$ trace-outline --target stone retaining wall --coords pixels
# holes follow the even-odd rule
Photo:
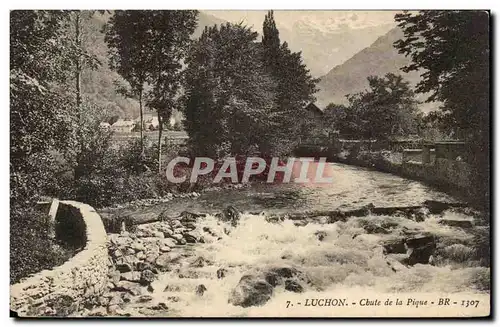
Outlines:
[[[91,300],[102,293],[107,282],[108,264],[107,238],[102,219],[91,206],[73,201],[61,201],[59,211],[56,220],[56,231],[59,237],[65,234],[65,229],[69,228],[66,235],[71,235],[73,244],[80,243],[86,247],[62,265],[50,270],[45,270],[10,287],[10,308],[20,316],[50,316],[59,315],[66,316],[79,309],[80,305],[85,301]]]
[[[402,172],[404,176],[435,184],[443,185],[451,187],[456,187],[466,194],[470,191],[472,171],[471,167],[467,163],[458,161],[439,158],[437,158],[434,164],[426,164],[411,162],[407,162],[402,165]]]

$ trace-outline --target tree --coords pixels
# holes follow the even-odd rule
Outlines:
[[[151,62],[148,62],[146,66],[148,79],[151,89],[148,93],[147,98],[147,103],[150,108],[156,110],[159,124],[158,149],[158,168],[161,172],[162,135],[164,124],[169,121],[179,91],[182,74],[182,61],[187,54],[188,49],[191,42],[190,37],[196,28],[198,11],[194,10],[167,10],[163,11],[148,11],[148,21],[151,22],[150,30],[150,41],[146,50],[150,53]]]
[[[416,119],[418,102],[414,99],[414,94],[410,87],[408,82],[404,81],[400,75],[389,73],[382,77],[368,76],[369,89],[356,94],[348,95],[349,105],[343,116],[345,121],[337,123],[341,132],[349,134],[354,134],[360,137],[371,139],[386,140],[394,136],[408,135],[417,131]]]
[[[289,48],[287,42],[281,43],[278,30],[275,23],[273,11],[269,11],[265,18],[263,25],[263,31],[262,44],[264,51],[264,63],[267,71],[272,77],[276,84],[275,109],[279,117],[279,127],[275,131],[277,135],[276,140],[281,143],[285,140],[287,140],[288,145],[280,144],[280,148],[293,146],[294,142],[298,140],[301,126],[307,122],[301,121],[300,117],[306,117],[301,112],[305,108],[307,104],[315,100],[314,94],[317,90],[316,85],[319,80],[312,77],[302,59],[300,52],[292,52]]]
[[[11,180],[11,202],[23,205],[25,201],[33,200],[53,182],[54,159],[50,151],[56,148],[63,151],[70,146],[72,126],[71,107],[72,102],[66,86],[69,76],[64,68],[72,65],[68,47],[61,33],[68,18],[68,11],[48,11],[38,10],[32,11],[16,10],[10,12],[10,158]]]
[[[190,137],[190,145],[196,154],[220,157],[230,154],[246,154],[252,146],[263,147],[270,142],[270,138],[276,118],[272,112],[274,84],[264,70],[262,47],[256,43],[257,33],[244,26],[227,23],[219,27],[215,26],[206,28],[199,39],[193,45],[189,55],[186,60],[184,108],[185,116],[185,127]]]
[[[470,152],[470,160],[475,167],[478,192],[482,193],[484,198],[488,198],[489,160],[489,73],[489,13],[485,11],[441,11],[433,10],[414,13],[406,12],[395,16],[395,20],[404,32],[404,37],[396,42],[395,46],[399,52],[411,58],[412,63],[402,69],[406,72],[422,70],[421,80],[417,85],[417,92],[431,92],[428,101],[438,100],[443,103],[439,113],[434,116],[455,131],[456,135],[462,135],[467,142]]]
[[[106,33],[105,40],[109,46],[110,66],[114,69],[130,84],[132,93],[131,96],[137,97],[139,101],[140,121],[141,128],[140,129],[141,149],[144,149],[143,140],[143,99],[145,84],[149,77],[148,65],[151,61],[149,49],[151,38],[151,23],[149,20],[149,11],[143,10],[117,10],[110,19],[106,28]]]

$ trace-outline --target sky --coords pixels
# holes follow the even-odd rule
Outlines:
[[[347,29],[356,29],[384,25],[390,23],[394,24],[394,15],[398,12],[394,11],[305,11],[294,11],[291,10],[287,11],[275,11],[274,14],[278,27],[282,26],[291,29],[294,24],[298,21],[306,22],[322,30],[331,32],[340,31]],[[262,25],[266,11],[216,11],[208,10],[207,13],[222,19],[232,22],[236,22],[243,21],[259,30]]]

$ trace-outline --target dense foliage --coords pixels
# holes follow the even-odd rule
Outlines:
[[[348,95],[349,104],[347,106],[331,104],[325,109],[326,116],[329,121],[342,135],[356,138],[373,139],[384,141],[396,136],[404,136],[418,132],[418,123],[417,102],[411,89],[408,83],[403,80],[401,76],[390,73],[383,77],[372,76],[368,77],[369,89],[357,94]]]
[[[232,154],[247,154],[254,151],[271,155],[290,154],[300,136],[301,128],[305,122],[302,118],[307,103],[314,100],[315,85],[317,81],[311,77],[302,60],[300,53],[291,53],[286,42],[281,44],[272,11],[265,17],[263,38],[261,43],[256,42],[258,34],[246,26],[230,24],[206,28],[198,41],[194,44],[186,61],[185,95],[184,100],[186,121],[185,126],[190,136],[191,146],[195,154],[202,154],[214,157],[222,157]]]
[[[422,78],[417,87],[417,92],[430,92],[429,101],[440,100],[443,104],[439,111],[431,116],[444,123],[443,127],[454,132],[457,137],[466,139],[470,153],[468,159],[475,165],[477,189],[481,197],[488,198],[489,160],[489,110],[490,106],[489,35],[489,13],[485,11],[433,11],[429,10],[416,13],[408,12],[396,15],[395,19],[404,32],[404,38],[395,43],[395,47],[402,53],[411,58],[412,63],[403,69],[407,71],[423,70]]]

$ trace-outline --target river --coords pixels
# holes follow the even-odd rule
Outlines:
[[[153,303],[164,302],[168,307],[167,316],[236,316],[372,316],[376,315],[431,316],[453,314],[458,307],[437,307],[437,299],[445,295],[457,300],[480,299],[479,308],[462,309],[463,314],[487,314],[489,307],[489,268],[474,259],[473,231],[439,224],[441,219],[460,220],[474,220],[467,213],[450,210],[438,215],[428,214],[425,221],[418,222],[401,216],[365,216],[329,223],[320,220],[301,225],[291,220],[274,223],[266,221],[265,216],[274,213],[356,209],[369,204],[379,207],[401,207],[421,205],[425,200],[456,202],[454,198],[420,183],[389,174],[330,162],[326,167],[325,175],[333,177],[333,184],[256,184],[248,188],[208,192],[195,199],[176,199],[171,202],[143,208],[120,210],[121,215],[134,215],[139,221],[166,211],[170,217],[185,211],[210,213],[198,222],[196,231],[211,230],[218,236],[212,239],[205,235],[206,242],[181,247],[172,251],[182,251],[182,258],[172,265],[170,271],[160,274],[154,284]],[[293,267],[308,276],[310,283],[304,284],[302,293],[289,292],[282,286],[275,287],[272,296],[263,306],[238,307],[227,301],[243,275],[257,275],[273,267]],[[413,233],[429,233],[436,237],[440,261],[432,265],[428,264],[402,265],[394,260],[389,260],[383,249],[384,242],[406,235]],[[214,215],[229,205],[244,213],[236,227],[221,223]],[[404,298],[405,306],[391,306],[382,310],[377,305],[360,307],[360,299],[385,301],[389,299]],[[305,307],[306,299],[344,299],[348,305],[339,307],[325,306]],[[365,226],[369,224],[380,226],[391,226],[388,233],[367,232]],[[418,310],[407,303],[410,299],[429,302]],[[127,309],[133,315],[151,315],[138,306]],[[206,289],[202,296],[193,291],[201,285]],[[224,278],[216,278],[219,269],[226,271]],[[201,258],[202,264],[192,266]]]

